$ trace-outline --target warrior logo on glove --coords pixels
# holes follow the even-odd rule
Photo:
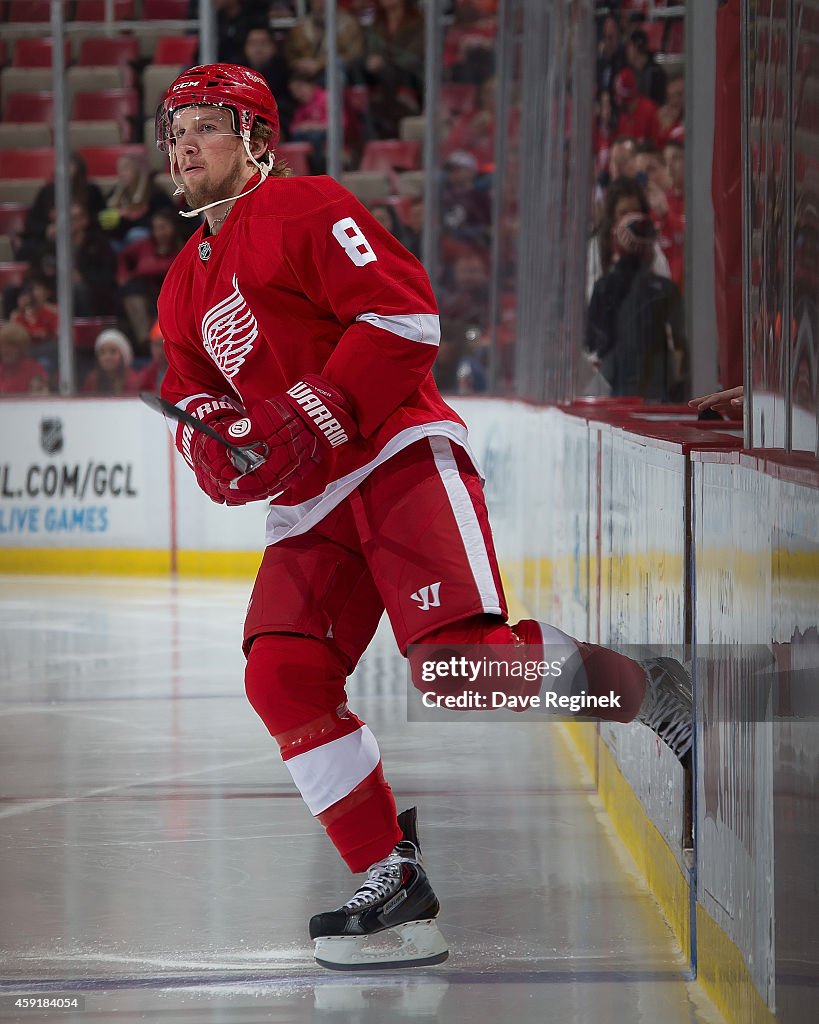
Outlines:
[[[244,418],[233,423],[228,429],[227,434],[238,439],[244,437],[251,431],[251,420]]]
[[[305,381],[301,381],[288,390],[287,394],[293,397],[323,434],[331,447],[336,447],[348,441],[349,437],[346,431],[316,393],[320,389],[314,384],[312,389]],[[320,392],[329,400],[329,392]]]

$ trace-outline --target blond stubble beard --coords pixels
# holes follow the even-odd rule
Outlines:
[[[200,186],[195,183],[183,184],[183,189],[186,200],[191,209],[196,209],[214,202],[225,201],[237,196],[244,190],[244,186],[251,178],[252,174],[243,162],[242,166],[237,167],[232,176],[225,178],[220,184],[212,186],[205,182]]]

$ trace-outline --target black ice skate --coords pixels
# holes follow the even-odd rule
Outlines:
[[[684,760],[691,748],[693,735],[693,695],[690,675],[678,660],[666,657],[655,657],[639,661],[645,670],[647,678],[646,692],[636,719],[651,728],[667,744],[680,760]]]
[[[417,835],[416,808],[411,808],[397,816],[404,837],[388,856],[368,868],[368,877],[350,900],[337,910],[314,915],[309,924],[310,937],[315,940],[315,959],[321,966],[336,970],[386,969],[439,964],[448,958],[447,945],[434,920],[439,913],[439,904],[423,868]]]

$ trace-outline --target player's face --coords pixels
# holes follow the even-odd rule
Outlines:
[[[239,194],[251,173],[241,138],[234,131],[230,112],[222,108],[210,106],[185,107],[173,115],[173,134],[175,142],[175,160],[188,204],[194,208]]]

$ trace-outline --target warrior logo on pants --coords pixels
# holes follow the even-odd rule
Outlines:
[[[417,602],[420,606],[420,611],[427,611],[431,608],[440,607],[439,589],[441,585],[440,581],[421,588],[416,592],[410,595],[412,600]]]

